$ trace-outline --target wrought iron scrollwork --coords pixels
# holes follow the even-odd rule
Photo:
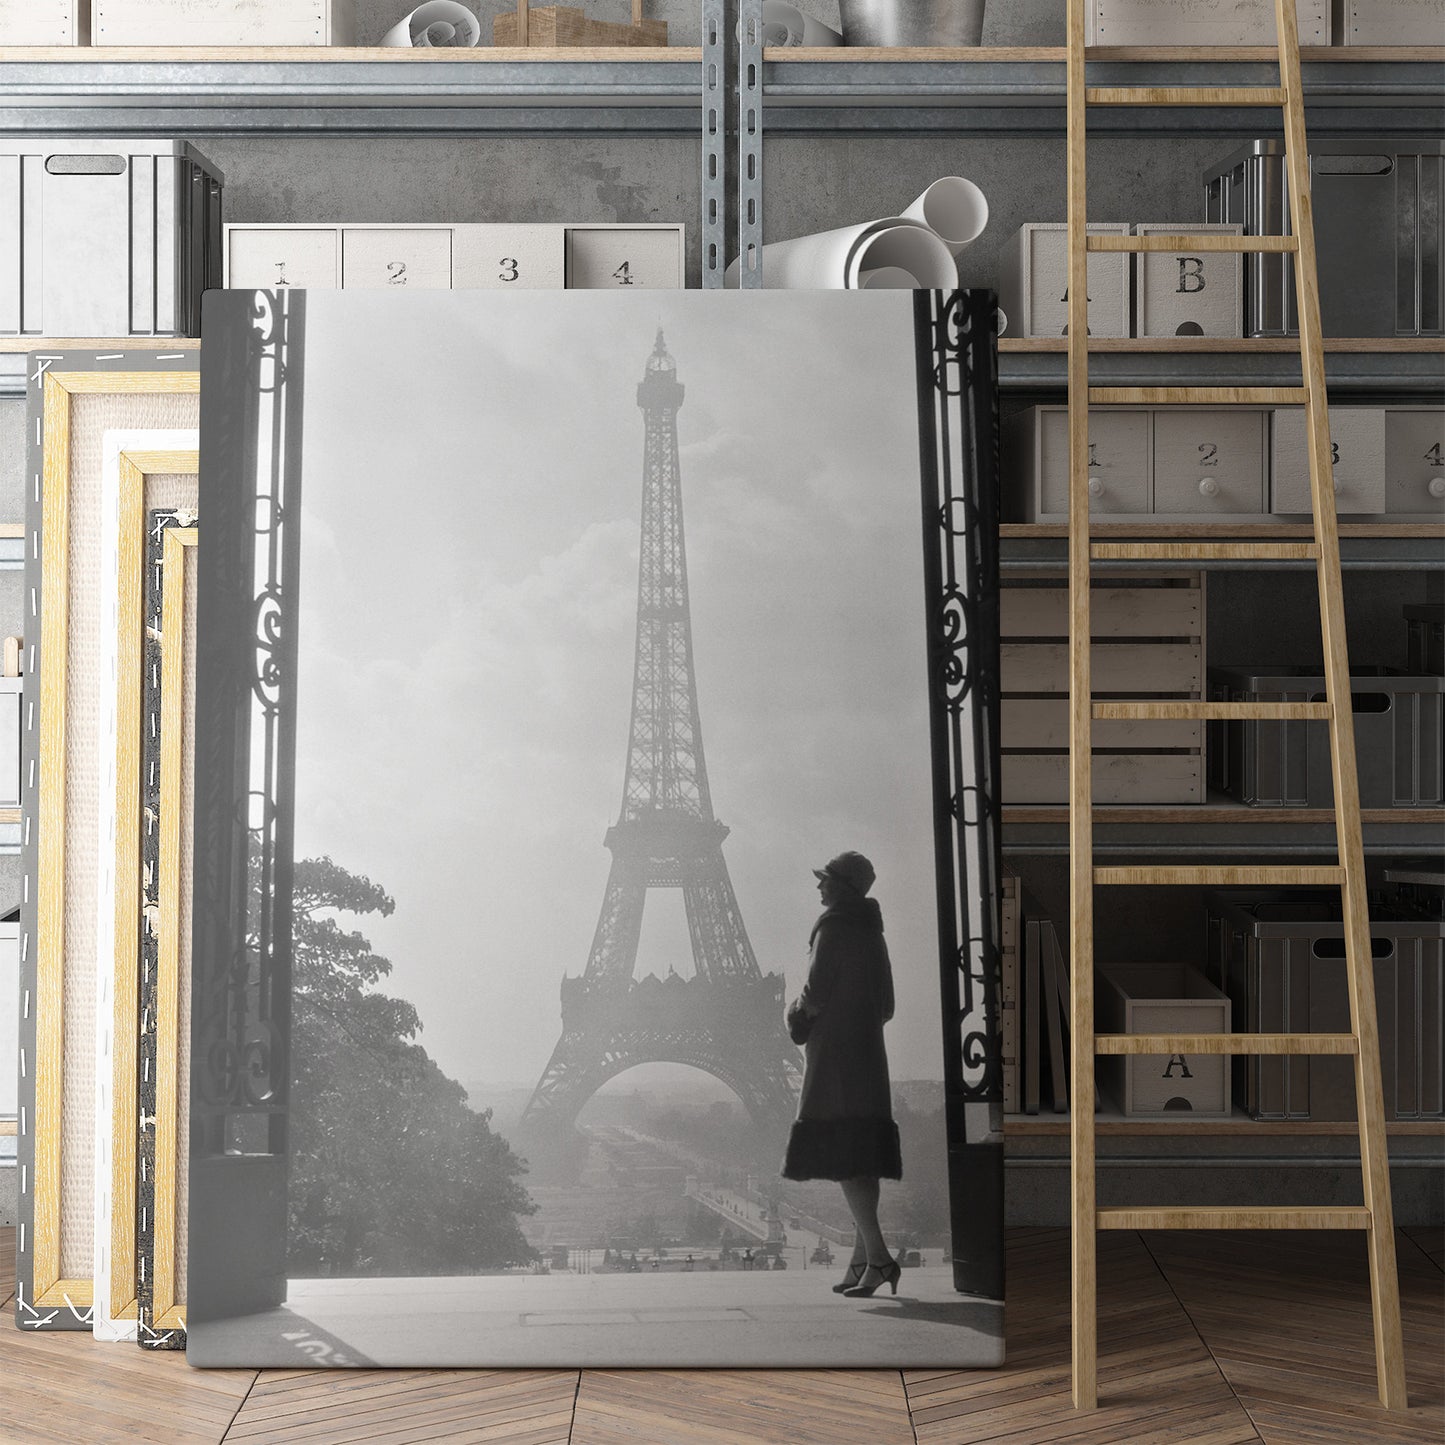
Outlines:
[[[995,308],[989,293],[955,292],[926,298],[930,309],[922,329],[928,345],[926,368],[933,396],[930,411],[935,476],[924,482],[934,488],[937,535],[925,540],[935,572],[931,644],[936,706],[942,713],[942,737],[935,737],[935,774],[946,794],[952,837],[942,840],[958,898],[957,978],[962,1098],[993,1102],[1002,1100],[1002,1080],[998,1021],[1000,978],[998,923],[994,901],[999,871],[997,785],[998,610]]]

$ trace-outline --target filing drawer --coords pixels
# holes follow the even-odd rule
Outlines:
[[[1043,749],[1067,750],[1069,746],[1069,705],[1064,698],[1005,698],[1000,703],[1000,746],[1020,750]],[[1092,745],[1098,749],[1147,750],[1165,748],[1199,749],[1203,747],[1203,723],[1196,719],[1152,720],[1103,719],[1093,721],[1091,729]]]
[[[453,242],[453,263],[454,285],[459,289],[563,289],[565,280],[564,227],[552,224],[491,224],[456,227]]]
[[[1204,797],[1203,757],[1196,753],[1169,753],[1147,754],[1094,752],[1091,766],[1093,799],[1096,804],[1130,806],[1200,804]],[[1068,753],[1003,753],[1001,760],[1001,795],[1006,805],[1061,805],[1068,802]]]
[[[597,226],[568,226],[566,242],[567,287],[578,289],[629,287],[636,289],[678,289],[684,285],[682,229],[619,225]]]
[[[450,289],[452,284],[452,234],[447,228],[415,228],[399,227],[345,227],[342,231],[342,287],[349,289]]]
[[[1177,252],[1139,252],[1134,259],[1136,271],[1136,334],[1140,336],[1185,336],[1240,337],[1242,333],[1243,258],[1241,253],[1201,250]],[[1243,234],[1242,224],[1176,223],[1139,224],[1133,228],[1137,235],[1181,234]]]
[[[1383,408],[1329,407],[1336,510],[1342,514],[1379,514],[1385,511],[1385,413]],[[1312,514],[1306,425],[1303,409],[1276,409],[1271,420],[1271,512],[1278,514]]]
[[[1204,684],[1202,644],[1196,642],[1140,643],[1097,642],[1093,645],[1091,675],[1094,694],[1136,696],[1153,693],[1201,694]],[[1016,643],[1004,641],[1000,650],[1001,692],[1067,694],[1069,687],[1068,642]]]
[[[1056,223],[1025,224],[1001,250],[999,258],[999,302],[1009,319],[1011,335],[1056,337],[1067,334],[1068,314],[1067,283],[1067,227]],[[1131,330],[1129,254],[1094,252],[1087,256],[1089,333],[1094,336],[1128,337]],[[1128,235],[1130,228],[1126,223],[1089,223],[1088,234]]]
[[[341,240],[339,228],[333,226],[303,227],[253,227],[231,226],[227,228],[227,257],[226,286],[236,288],[308,287],[334,289],[341,284]]]
[[[1149,411],[1094,408],[1089,415],[1091,515],[1149,513]],[[1025,490],[1026,520],[1067,520],[1069,463],[1067,408],[1041,406],[1017,417],[1011,426],[1015,464]]]
[[[1263,513],[1265,500],[1265,412],[1257,410],[1194,408],[1155,411],[1153,418],[1153,510],[1155,514],[1239,515]]]
[[[1438,514],[1445,511],[1445,410],[1434,408],[1387,408],[1385,416],[1385,457],[1386,489],[1385,510],[1389,513]]]

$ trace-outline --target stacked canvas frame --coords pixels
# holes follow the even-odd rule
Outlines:
[[[23,885],[21,944],[20,1210],[16,1310],[21,1329],[92,1328],[111,1339],[134,1335],[137,1317],[136,1179],[139,880],[140,565],[147,475],[193,478],[199,380],[194,352],[38,353],[31,360],[25,580],[26,673],[39,683],[26,700],[22,729]],[[141,427],[164,435],[183,456],[147,457],[144,450],[114,449],[113,534],[106,536],[105,433]],[[117,582],[113,597],[100,579],[108,574]]]

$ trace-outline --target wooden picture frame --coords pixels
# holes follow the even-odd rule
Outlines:
[[[118,427],[195,428],[198,418],[199,374],[194,350],[115,352],[37,352],[32,356],[28,387],[31,417],[26,520],[25,673],[37,683],[25,701],[22,734],[22,844],[24,875],[21,936],[21,1022],[18,1150],[20,1223],[17,1240],[16,1318],[20,1329],[89,1329],[94,1319],[94,1119],[88,1115],[95,1088],[94,872],[96,815],[94,714],[101,686],[93,666],[95,620],[99,614],[100,448],[104,431]],[[116,1038],[120,1069],[134,1032]]]
[[[194,748],[194,596],[198,535],[195,514],[153,510],[148,513],[143,792],[144,823],[140,1065],[138,1139],[138,1341],[144,1348],[174,1350],[185,1348],[184,1254],[186,1235],[182,1188],[186,1170],[181,1114],[188,1106],[191,820],[188,805],[193,786]]]
[[[101,558],[103,605],[100,633],[100,674],[115,681],[101,698],[100,735],[115,741],[100,748],[98,757],[97,912],[96,1120],[111,1123],[95,1129],[95,1289],[92,1328],[98,1339],[134,1340],[138,1327],[137,1164],[138,1069],[137,1058],[140,1006],[142,696],[147,614],[145,584],[148,516],[159,505],[179,506],[193,513],[197,503],[198,431],[124,430],[107,431],[104,444]]]

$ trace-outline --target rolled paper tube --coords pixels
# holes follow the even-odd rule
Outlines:
[[[901,270],[913,276],[916,286],[929,289],[951,289],[957,285],[957,266],[947,245],[927,227],[898,217],[861,241],[850,258],[847,285],[851,288],[861,287],[863,272]]]
[[[481,24],[472,12],[454,0],[430,0],[407,15],[386,33],[381,42],[382,46],[426,48],[466,48],[476,46],[481,38]]]
[[[855,289],[861,285],[861,271],[893,267],[911,273],[920,287],[951,288],[957,284],[957,270],[947,246],[922,223],[894,217],[768,244],[759,252],[764,289]],[[735,259],[727,269],[726,283],[736,286],[740,264]]]
[[[902,213],[904,217],[921,222],[939,236],[955,256],[980,235],[988,222],[989,208],[983,192],[974,182],[958,176],[945,176],[935,181]]]
[[[842,35],[784,0],[765,0],[762,7],[763,41],[766,46],[789,47],[823,47],[843,45]]]
[[[1007,315],[1001,307],[996,307],[997,319],[997,335],[1001,336],[1005,333],[1008,323]]]
[[[917,278],[912,272],[896,266],[884,266],[860,272],[859,289],[917,289],[920,284]]]

